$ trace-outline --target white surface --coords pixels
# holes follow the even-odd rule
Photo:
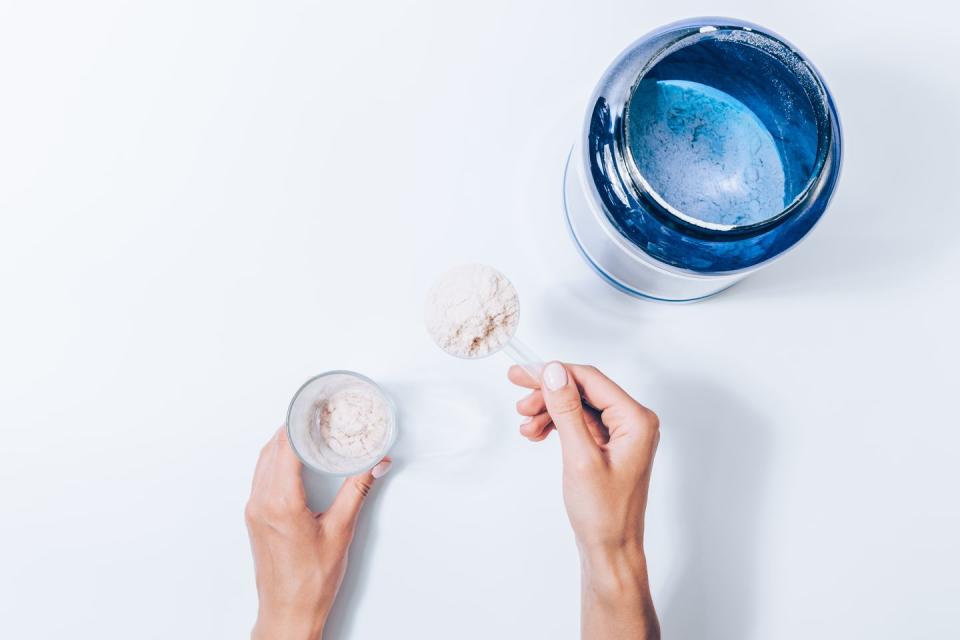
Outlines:
[[[558,442],[533,445],[519,438],[504,358],[465,363],[440,353],[422,328],[422,292],[442,269],[465,260],[492,263],[511,277],[524,307],[519,336],[544,355],[598,364],[659,413],[664,424],[648,515],[650,568],[666,638],[943,638],[960,636],[957,396],[960,88],[952,61],[960,58],[950,2],[844,8],[839,2],[494,3],[4,2],[0,5],[0,390],[0,504],[0,636],[7,638],[238,638],[247,634],[257,603],[242,512],[258,447],[281,424],[290,396],[309,375],[342,366],[367,373],[391,389],[403,410],[396,466],[368,505],[330,638],[575,638],[578,618],[577,560],[560,499]],[[815,61],[835,92],[845,127],[846,162],[839,193],[824,222],[797,252],[714,300],[692,306],[657,306],[619,297],[581,266],[560,225],[560,172],[588,93],[605,66],[629,41],[661,23],[708,12],[751,19],[785,34]]]

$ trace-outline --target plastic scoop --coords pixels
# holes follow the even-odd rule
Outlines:
[[[521,367],[536,380],[539,380],[544,366],[544,361],[533,353],[529,348],[514,336],[501,349],[500,351]]]
[[[502,273],[486,265],[468,264],[454,268],[440,276],[428,292],[425,308],[425,322],[428,332],[436,344],[448,354],[465,359],[479,359],[501,351],[538,381],[543,367],[543,360],[515,337],[519,323],[519,298],[513,285]]]

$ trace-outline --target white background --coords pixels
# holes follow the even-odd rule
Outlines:
[[[520,336],[545,357],[596,363],[661,415],[663,427],[648,516],[648,552],[655,598],[666,638],[943,638],[960,636],[957,398],[960,146],[960,49],[952,3],[726,2],[203,2],[1,1],[0,12],[0,636],[6,638],[237,638],[248,634],[257,600],[242,513],[258,448],[282,422],[290,395],[310,375],[336,367],[362,371],[387,385],[404,412],[395,468],[368,503],[329,638],[576,638],[578,625],[578,563],[560,498],[558,442],[533,445],[520,438],[503,356],[473,363],[450,359],[432,345],[421,326],[421,296],[438,271],[467,260],[494,264],[515,280],[524,306]],[[815,61],[835,93],[845,129],[845,168],[834,203],[820,226],[796,252],[713,300],[690,306],[663,306],[629,299],[610,289],[581,264],[560,223],[561,172],[590,90],[610,60],[632,40],[662,23],[700,14],[730,14],[783,33]],[[333,487],[311,480],[318,506]]]

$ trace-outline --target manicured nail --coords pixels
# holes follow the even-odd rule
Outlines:
[[[551,362],[543,369],[543,381],[549,390],[558,390],[567,384],[567,374],[564,367],[559,362]]]
[[[374,479],[378,479],[382,477],[387,474],[390,469],[392,465],[392,461],[388,460],[382,460],[376,465],[372,468],[371,473]]]

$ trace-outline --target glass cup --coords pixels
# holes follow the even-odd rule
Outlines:
[[[286,424],[289,440],[295,453],[307,467],[320,473],[337,476],[355,475],[371,468],[384,457],[395,442],[398,430],[398,418],[395,404],[379,385],[369,378],[358,373],[344,370],[335,370],[320,374],[306,381],[294,395],[288,409]],[[346,457],[330,448],[320,437],[310,437],[310,432],[315,429],[319,404],[337,392],[359,387],[372,391],[382,400],[387,416],[387,427],[382,446],[376,451],[362,457]]]

